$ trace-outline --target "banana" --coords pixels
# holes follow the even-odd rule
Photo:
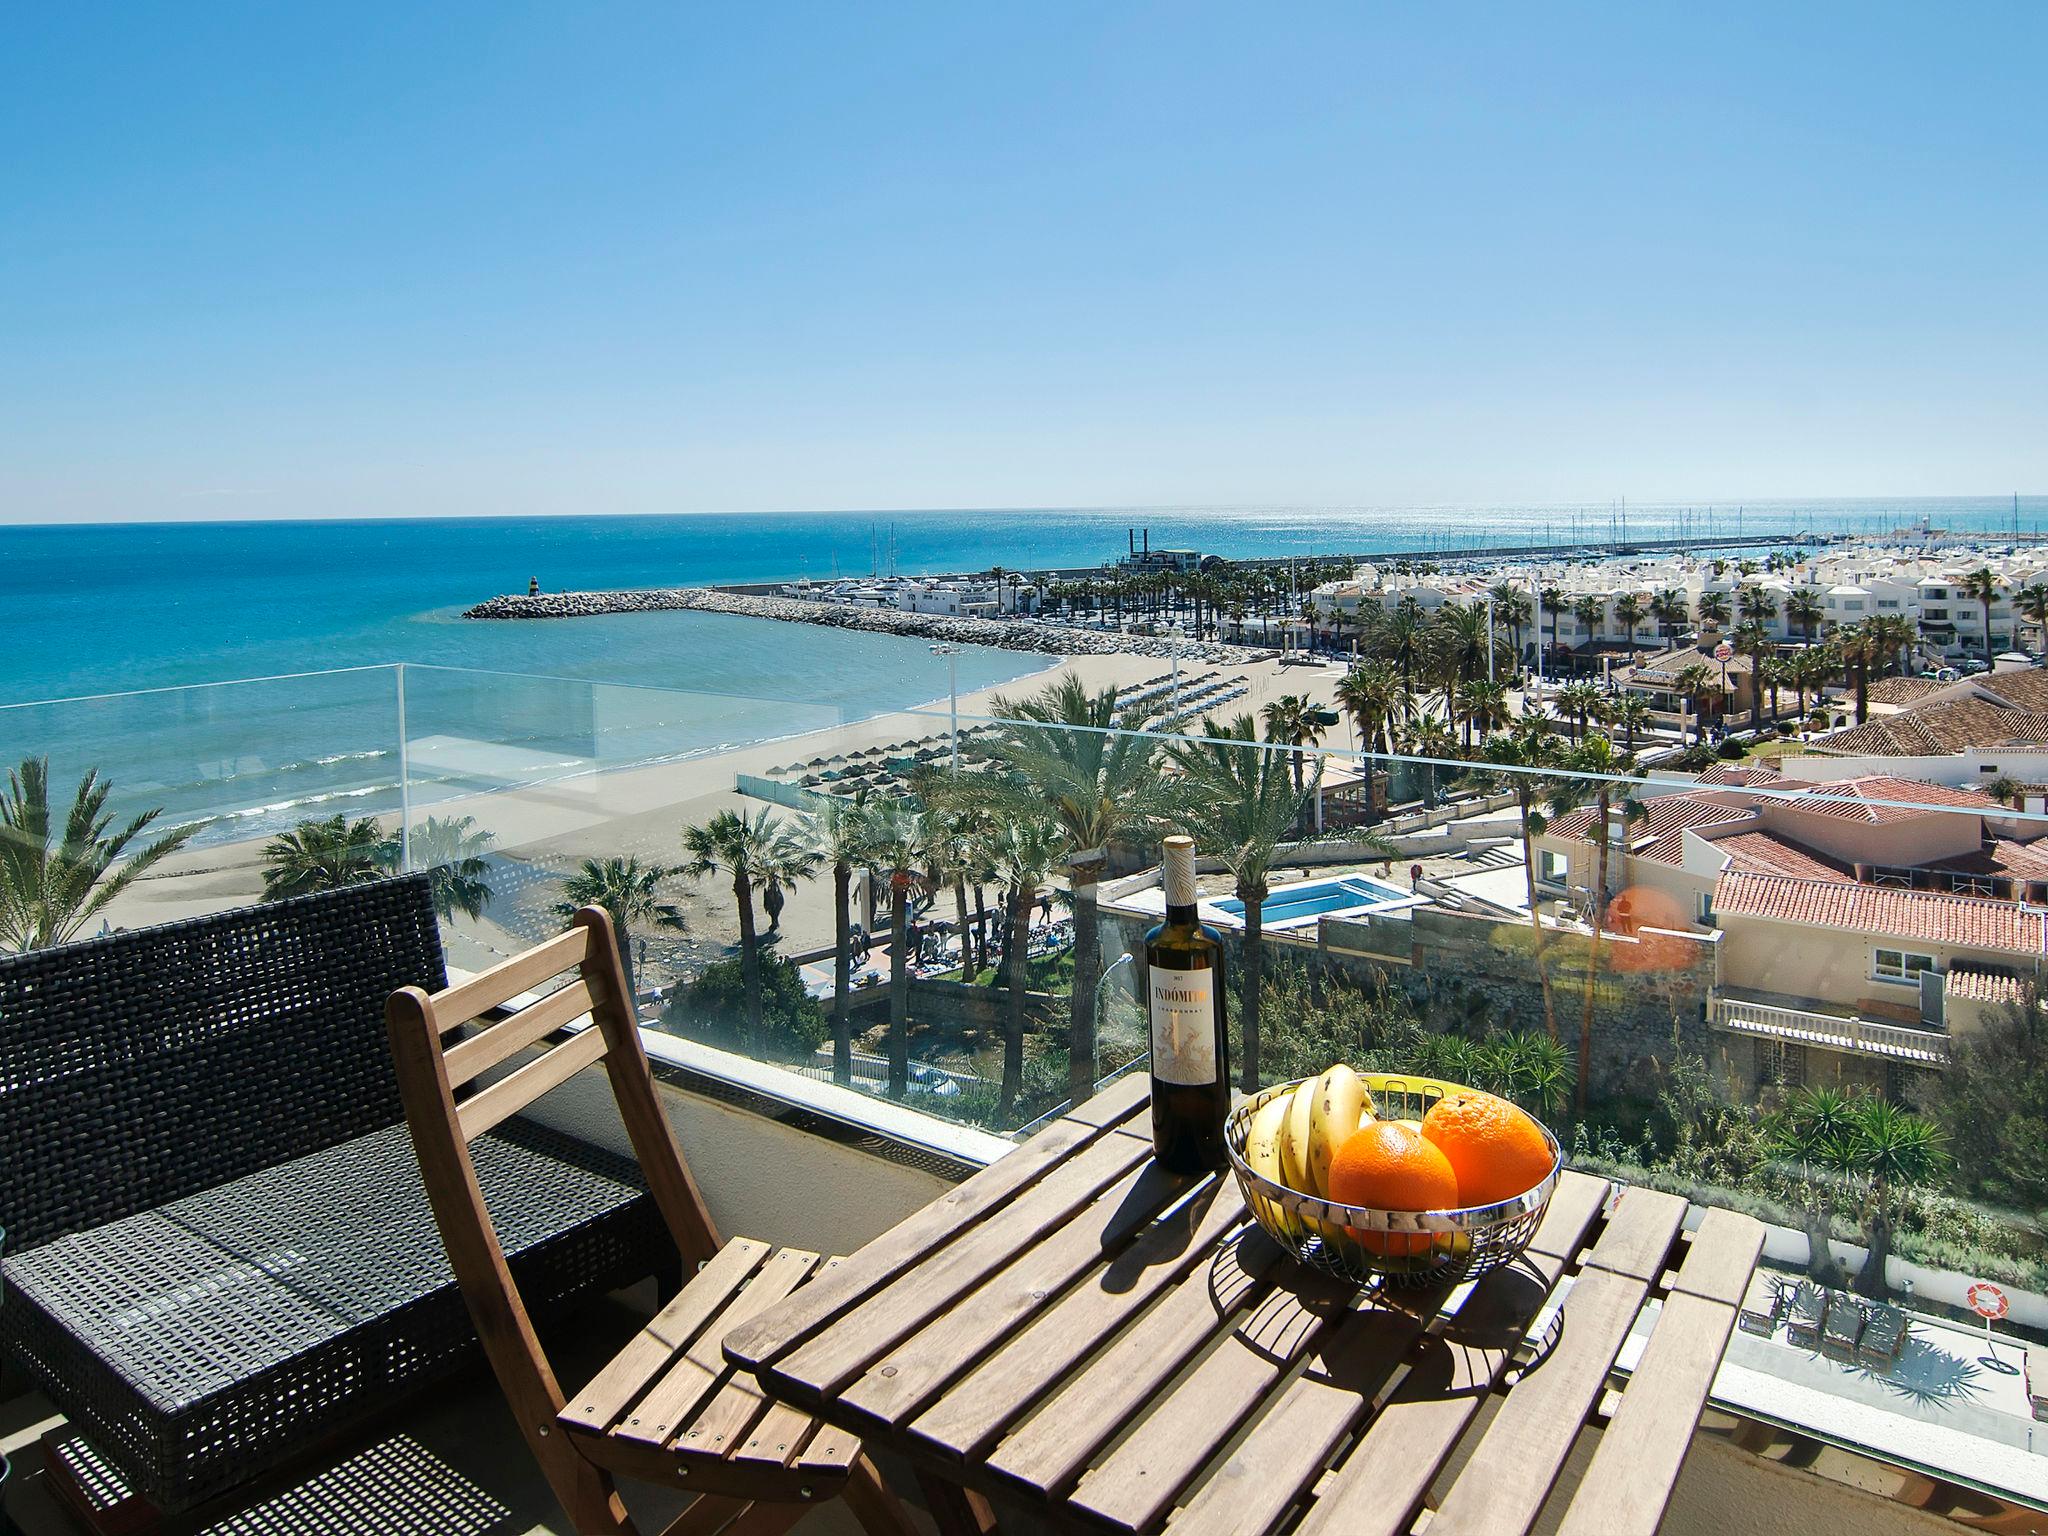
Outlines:
[[[1308,1160],[1313,1192],[1327,1198],[1331,1163],[1341,1145],[1359,1130],[1362,1120],[1373,1112],[1373,1104],[1364,1083],[1354,1070],[1342,1063],[1328,1069],[1315,1083],[1308,1146]]]
[[[1292,1101],[1292,1095],[1281,1095],[1266,1103],[1255,1115],[1247,1133],[1245,1161],[1257,1174],[1284,1186],[1288,1183],[1284,1173],[1281,1150],[1285,1124]],[[1275,1224],[1289,1236],[1298,1238],[1302,1231],[1298,1218],[1275,1203],[1261,1202],[1270,1205],[1270,1214]]]
[[[1288,1101],[1290,1106],[1283,1125],[1280,1149],[1285,1184],[1290,1188],[1308,1194],[1320,1193],[1311,1181],[1309,1155],[1312,1114],[1318,1079],[1308,1079],[1299,1086]]]

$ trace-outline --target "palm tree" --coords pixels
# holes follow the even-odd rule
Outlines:
[[[1746,618],[1736,631],[1732,639],[1733,649],[1740,655],[1749,655],[1752,660],[1752,692],[1751,729],[1755,730],[1760,721],[1762,708],[1763,660],[1770,652],[1772,644],[1769,634],[1760,620]]]
[[[60,835],[53,836],[47,758],[33,757],[9,771],[6,798],[0,802],[0,945],[21,952],[66,943],[105,909],[129,884],[186,843],[199,827],[179,827],[130,855],[129,848],[162,812],[153,807],[116,829],[106,807],[113,786],[90,769],[78,785]]]
[[[1681,669],[1674,678],[1673,691],[1686,700],[1692,711],[1694,728],[1694,739],[1696,743],[1704,738],[1704,707],[1707,700],[1720,695],[1721,685],[1713,670],[1704,663],[1694,662]]]
[[[1881,614],[1866,620],[1866,626],[1872,636],[1880,656],[1880,675],[1891,670],[1903,671],[1919,638],[1917,627],[1913,622],[1898,614]]]
[[[1660,627],[1660,636],[1667,644],[1678,630],[1690,621],[1690,607],[1685,592],[1678,588],[1667,588],[1657,593],[1650,601],[1649,611]]]
[[[1581,680],[1560,687],[1554,696],[1554,701],[1559,710],[1570,713],[1575,723],[1573,735],[1575,740],[1583,736],[1587,729],[1589,716],[1599,707],[1603,697],[1600,689],[1589,680]]]
[[[888,1039],[888,1093],[900,1098],[908,1089],[908,1052],[907,1023],[910,958],[908,951],[908,925],[913,880],[929,861],[929,833],[922,811],[908,801],[892,799],[877,802],[868,813],[866,849],[873,868],[886,878],[890,893],[891,939],[890,1021]]]
[[[1654,722],[1653,713],[1647,700],[1636,692],[1624,692],[1610,702],[1607,711],[1608,724],[1621,728],[1624,734],[1624,744],[1627,751],[1633,753],[1638,732],[1649,729]]]
[[[1506,685],[1482,679],[1475,679],[1460,686],[1456,693],[1463,720],[1464,742],[1469,746],[1475,730],[1481,735],[1506,726],[1509,720]]]
[[[1797,625],[1803,638],[1810,644],[1824,613],[1824,605],[1819,595],[1810,586],[1800,586],[1791,590],[1786,598],[1785,609],[1787,620]]]
[[[1575,1105],[1580,1116],[1585,1115],[1593,1064],[1592,1031],[1596,985],[1599,976],[1608,894],[1610,854],[1613,840],[1608,830],[1616,775],[1633,770],[1628,757],[1616,753],[1607,737],[1594,733],[1579,742],[1561,764],[1579,774],[1598,775],[1595,779],[1565,778],[1553,781],[1549,797],[1554,814],[1580,803],[1590,794],[1594,810],[1593,835],[1596,842],[1596,870],[1592,908],[1592,939],[1583,989]],[[1624,807],[1640,814],[1639,803],[1627,799]]]
[[[562,900],[553,907],[556,915],[568,919],[584,906],[600,906],[610,915],[615,930],[627,987],[629,1007],[638,1018],[638,996],[630,929],[651,926],[680,931],[687,925],[681,909],[665,899],[664,884],[678,872],[659,865],[641,865],[636,856],[583,860],[577,872],[563,880]]]
[[[1064,835],[1075,935],[1069,1074],[1069,1099],[1077,1105],[1092,1094],[1096,1073],[1095,997],[1100,971],[1098,880],[1109,843],[1148,830],[1162,799],[1156,743],[1128,728],[1135,723],[1120,718],[1115,687],[1091,695],[1077,676],[1069,672],[1024,700],[995,699],[993,712],[1007,722],[996,748],[1006,765],[1013,800],[1049,810]]]
[[[430,816],[410,833],[410,855],[413,866],[426,871],[436,914],[446,922],[458,911],[472,919],[480,919],[493,897],[489,864],[484,856],[495,839],[491,831],[475,829],[473,816],[445,818]],[[399,862],[399,849],[395,839],[381,850],[385,867],[395,869]]]
[[[1864,624],[1836,631],[1832,642],[1844,668],[1853,683],[1856,720],[1859,725],[1868,721],[1868,688],[1872,666],[1880,661],[1883,653],[1873,632]]]
[[[1777,1155],[1799,1163],[1807,1191],[1808,1233],[1815,1277],[1833,1281],[1833,1260],[1828,1241],[1827,1213],[1847,1196],[1861,1228],[1867,1255],[1853,1285],[1860,1294],[1880,1299],[1887,1295],[1886,1270],[1898,1206],[1907,1189],[1930,1182],[1946,1162],[1942,1134],[1934,1124],[1875,1095],[1845,1096],[1827,1088],[1803,1088],[1767,1124],[1768,1144]]]
[[[2023,587],[2014,597],[2015,612],[2035,628],[2040,639],[2039,651],[2048,651],[2048,585],[2037,582]]]
[[[851,989],[851,882],[855,871],[866,867],[869,855],[869,828],[866,797],[864,790],[852,798],[831,798],[810,822],[809,845],[822,865],[830,867],[833,881],[835,922],[834,1029],[833,1062],[834,1081],[843,1085],[851,1083],[850,993]]]
[[[1402,750],[1417,757],[1442,761],[1458,756],[1458,745],[1447,722],[1430,714],[1410,724],[1403,733]],[[1439,777],[1443,770],[1432,762],[1421,765],[1423,800],[1426,808],[1433,809],[1439,804]]]
[[[1988,664],[1992,655],[1991,636],[1991,608],[1998,595],[1998,578],[1987,565],[1965,576],[1959,587],[1959,595],[1980,602],[1982,612],[1982,633],[1985,658]]]
[[[718,873],[729,876],[738,913],[743,987],[747,1004],[749,1044],[758,1043],[762,1032],[759,942],[754,903],[755,892],[785,886],[817,873],[821,857],[804,843],[795,830],[764,805],[752,818],[733,810],[721,811],[702,824],[685,826],[681,843],[689,857],[682,872],[696,878]]]
[[[1715,590],[1703,591],[1696,605],[1697,618],[1702,625],[1718,629],[1727,624],[1730,618],[1730,606],[1726,592]]]
[[[1635,592],[1623,593],[1614,603],[1613,611],[1616,622],[1622,626],[1631,658],[1635,655],[1638,648],[1636,627],[1646,615],[1647,605],[1644,598]]]
[[[1064,840],[1057,824],[1043,813],[1002,818],[989,828],[983,840],[983,854],[990,873],[1004,893],[1007,917],[1003,958],[1009,977],[1000,1110],[1006,1124],[1012,1118],[1022,1085],[1024,1017],[1028,977],[1030,921],[1039,888],[1060,864]]]
[[[1175,814],[1200,849],[1223,862],[1233,876],[1235,894],[1243,904],[1240,1081],[1246,1093],[1260,1089],[1260,1011],[1263,980],[1262,908],[1269,893],[1268,878],[1280,844],[1300,817],[1310,790],[1293,781],[1277,754],[1258,745],[1255,721],[1247,712],[1228,724],[1205,718],[1202,741],[1173,747],[1169,756],[1182,775],[1176,785]]]
[[[1495,622],[1507,628],[1515,660],[1513,669],[1518,673],[1523,664],[1522,645],[1522,632],[1533,614],[1529,593],[1505,580],[1494,583],[1490,591]]]
[[[1482,745],[1483,759],[1498,768],[1497,779],[1515,794],[1521,826],[1526,893],[1534,940],[1532,958],[1541,990],[1546,1032],[1552,1042],[1558,1039],[1551,983],[1546,961],[1546,935],[1541,916],[1537,889],[1535,841],[1547,823],[1537,804],[1548,791],[1538,771],[1556,763],[1557,743],[1540,717],[1527,717],[1517,730],[1488,737]]]
[[[1605,610],[1602,600],[1587,594],[1578,598],[1571,605],[1574,618],[1587,634],[1589,645],[1597,639],[1597,632],[1602,622]]]
[[[1557,632],[1560,613],[1568,604],[1567,594],[1560,588],[1553,584],[1544,586],[1540,592],[1540,605],[1551,624],[1550,653],[1554,659],[1557,649]]]
[[[1291,694],[1274,699],[1265,706],[1262,715],[1269,740],[1285,743],[1290,747],[1291,771],[1297,793],[1304,788],[1305,757],[1301,748],[1319,743],[1323,733],[1320,708],[1305,695]]]
[[[1800,718],[1803,722],[1808,716],[1808,698],[1810,694],[1817,698],[1834,675],[1834,659],[1828,647],[1808,645],[1795,653],[1789,662],[1788,679],[1798,692]]]
[[[1755,624],[1761,630],[1778,614],[1778,604],[1775,596],[1761,585],[1749,584],[1741,589],[1738,596],[1738,612],[1745,625]]]
[[[1414,706],[1414,669],[1425,643],[1426,625],[1420,608],[1412,596],[1405,596],[1380,626],[1376,639],[1385,657],[1399,669],[1402,680],[1403,712],[1412,717]]]
[[[1760,690],[1768,687],[1770,699],[1770,712],[1773,725],[1777,724],[1780,717],[1780,688],[1789,681],[1790,667],[1788,662],[1774,655],[1766,655],[1757,662],[1756,674]]]
[[[382,877],[386,867],[384,837],[375,818],[364,817],[351,823],[342,813],[329,818],[303,821],[287,832],[276,835],[262,850],[266,862],[262,890],[263,900],[272,901],[371,882]]]

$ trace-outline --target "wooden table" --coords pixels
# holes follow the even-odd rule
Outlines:
[[[1407,1533],[1454,1450],[1475,1441],[1455,1482],[1434,1489],[1429,1536],[1527,1531],[1544,1507],[1569,1452],[1589,1421],[1605,1429],[1562,1523],[1562,1536],[1619,1536],[1656,1529],[1762,1245],[1759,1222],[1715,1210],[1688,1236],[1682,1198],[1565,1174],[1525,1261],[1470,1285],[1360,1292],[1296,1264],[1250,1223],[1232,1177],[1172,1178],[1151,1161],[1146,1080],[1137,1078],[1087,1103],[725,1339],[729,1359],[757,1375],[768,1394],[909,1459],[944,1531],[988,1529],[991,1501],[1021,1503],[1054,1525],[1083,1531],[1155,1531],[1171,1518],[1173,1536],[1298,1530],[1306,1536]],[[1654,1331],[1617,1405],[1608,1395],[1611,1370],[1637,1316],[1653,1297],[1662,1302]],[[1570,1291],[1530,1357],[1524,1337],[1565,1278]],[[1499,1410],[1479,1429],[1482,1403],[1497,1393]]]

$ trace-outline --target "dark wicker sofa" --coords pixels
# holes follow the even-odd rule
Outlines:
[[[237,1484],[463,1359],[475,1337],[444,1257],[404,1125],[382,1017],[386,995],[401,984],[446,984],[427,879],[415,875],[0,959],[0,1224],[9,1232],[0,1323],[9,1352],[135,1493],[164,1510],[185,1509]],[[554,1301],[673,1268],[676,1254],[631,1162],[517,1119],[476,1144],[479,1170],[520,1285]]]

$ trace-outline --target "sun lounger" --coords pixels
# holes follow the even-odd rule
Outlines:
[[[1858,1303],[1845,1293],[1836,1292],[1832,1295],[1825,1314],[1821,1337],[1821,1351],[1830,1357],[1847,1361],[1855,1360],[1857,1343],[1864,1326],[1864,1314]]]
[[[1879,1372],[1889,1372],[1901,1354],[1908,1331],[1905,1315],[1898,1308],[1888,1305],[1879,1305],[1870,1310],[1856,1350],[1858,1364]]]
[[[1738,1324],[1743,1331],[1763,1337],[1772,1336],[1785,1305],[1786,1288],[1777,1277],[1759,1270],[1752,1277],[1739,1313]]]
[[[1797,1346],[1810,1349],[1819,1347],[1823,1325],[1828,1310],[1829,1292],[1810,1281],[1802,1281],[1797,1286],[1791,1299],[1787,1321],[1788,1341]]]

